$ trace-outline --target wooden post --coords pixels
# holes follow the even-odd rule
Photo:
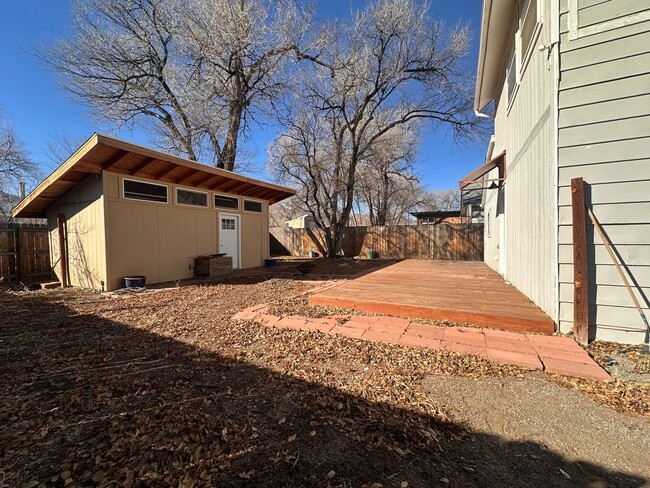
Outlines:
[[[588,279],[587,260],[586,219],[585,211],[584,188],[583,178],[575,178],[571,180],[572,206],[573,248],[574,282],[574,324],[573,333],[576,340],[582,344],[588,344],[589,321]]]
[[[61,282],[61,287],[63,288],[67,287],[68,280],[67,279],[67,267],[66,252],[65,223],[65,218],[64,214],[59,213],[57,216],[57,225],[59,241],[59,257],[61,270],[61,274],[60,278]]]

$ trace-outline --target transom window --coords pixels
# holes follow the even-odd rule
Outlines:
[[[239,199],[236,197],[231,197],[220,195],[215,195],[214,200],[214,204],[216,208],[239,209]]]
[[[185,189],[177,188],[176,191],[176,203],[180,205],[185,205],[203,207],[208,207],[208,194],[204,192]]]
[[[244,209],[245,211],[261,213],[262,211],[262,203],[257,201],[245,200],[244,201]]]
[[[163,203],[168,203],[168,187],[164,185],[143,182],[141,181],[124,179],[123,182],[124,198],[138,200],[149,201]]]

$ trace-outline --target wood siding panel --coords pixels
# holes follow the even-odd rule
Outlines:
[[[597,218],[602,225],[613,224],[650,224],[650,202],[638,202],[634,203],[623,203],[615,205],[609,204],[604,204],[594,205],[592,209]],[[571,217],[571,207],[562,206],[559,212],[559,224],[564,225],[571,226],[572,222]]]
[[[69,285],[98,290],[102,288],[102,281],[106,283],[106,255],[105,240],[103,184],[94,175],[90,175],[70,190],[47,209],[47,217],[50,234],[50,260],[54,272],[59,280],[61,270],[58,231],[56,221],[57,212],[65,215],[65,222]]]
[[[650,181],[646,180],[616,183],[591,185],[591,203],[595,205],[627,203],[643,203],[648,201],[649,197]],[[566,206],[570,205],[571,199],[571,193],[570,188],[566,186],[559,187],[559,206]]]
[[[560,306],[560,329],[567,332],[572,326],[573,270],[570,179],[582,176],[588,185],[588,201],[623,263],[645,295],[640,301],[646,305],[650,285],[650,116],[650,21],[643,21],[571,40],[563,33],[560,44],[560,82],[559,105],[558,243]],[[590,288],[590,318],[596,338],[632,342],[642,338],[642,333],[627,333],[613,328],[639,327],[640,318],[605,248],[590,222],[588,222],[588,280]],[[648,3],[629,0],[617,0],[590,4],[580,3],[584,8],[578,12],[579,26],[595,25],[648,9]],[[562,31],[566,32],[566,15],[562,15]]]
[[[620,245],[616,246],[616,252],[623,264],[629,266],[647,266],[647,256],[650,251],[650,244],[646,245]],[[588,257],[591,263],[598,265],[611,265],[612,261],[604,245],[598,242],[589,249]],[[572,246],[569,244],[563,244],[559,246],[559,260],[560,264],[572,264],[573,260],[572,255]]]
[[[569,39],[569,34],[565,31],[561,34],[560,39],[563,53],[568,53],[574,50],[582,49],[586,47],[606,44],[614,40],[634,36],[648,31],[650,25],[650,21],[646,21],[619,28],[605,31],[576,39]]]
[[[623,285],[619,286],[600,285],[593,290],[591,301],[600,305],[616,306],[620,307],[621,304],[632,303],[631,298],[627,290]],[[572,303],[573,299],[573,285],[569,283],[562,283],[560,286],[560,301],[564,303]],[[636,290],[635,293],[640,303],[644,303],[644,297],[650,297],[650,288],[644,288],[646,289]]]
[[[605,43],[593,44],[589,44],[585,48],[567,52],[563,57],[562,62],[562,69],[566,71],[591,65],[603,63],[613,60],[624,58],[650,52],[650,32],[641,32],[634,35],[615,39]]]
[[[614,59],[610,61],[562,72],[561,86],[561,90],[563,90],[631,77],[650,73],[650,53],[645,53],[621,59]]]
[[[628,16],[637,13],[648,10],[648,4],[643,0],[611,0],[607,2],[601,2],[590,5],[581,5],[582,2],[579,3],[578,16],[578,27],[580,28],[605,22],[610,20]]]
[[[594,273],[590,274],[588,283],[597,285],[624,286],[622,281],[614,265],[599,265],[594,268]],[[628,266],[629,274],[640,284],[642,288],[649,288],[644,285],[650,283],[650,266]],[[573,269],[572,265],[560,264],[560,283],[573,283]],[[629,305],[634,306],[631,302]]]
[[[559,118],[559,127],[564,128],[577,126],[581,126],[622,119],[626,120],[637,117],[648,115],[650,104],[650,94],[621,99],[605,101],[589,105],[563,109],[560,113]]]
[[[599,164],[590,164],[566,166],[561,167],[559,171],[560,182],[564,187],[573,178],[578,177],[582,177],[592,185],[616,181],[617,183],[650,180],[650,159],[638,159],[630,161],[615,161]]]
[[[620,161],[646,159],[650,153],[650,135],[648,137],[631,140],[605,142],[598,144],[591,144],[583,146],[579,146],[559,148],[560,161],[567,165],[584,165]],[[611,137],[617,137],[614,133]]]
[[[560,131],[559,142],[559,147],[583,146],[608,142],[643,138],[650,135],[650,116],[632,118],[628,119],[617,120],[582,126],[565,128]]]
[[[561,90],[559,96],[560,111],[570,107],[599,103],[606,101],[623,99],[631,97],[650,94],[650,73],[638,76],[633,76],[600,84],[580,87],[570,90]]]

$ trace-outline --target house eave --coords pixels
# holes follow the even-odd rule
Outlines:
[[[483,0],[481,28],[479,54],[474,103],[474,110],[478,114],[495,98],[507,49],[513,16],[516,5],[516,0]]]

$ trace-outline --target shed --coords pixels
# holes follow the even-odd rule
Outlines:
[[[269,205],[296,194],[293,190],[95,133],[91,138],[13,209],[13,217],[47,217],[50,240],[51,264],[61,281],[61,255],[65,260],[68,272],[65,284],[93,289],[114,290],[122,287],[124,275],[145,275],[149,284],[193,277],[194,260],[197,256],[224,253],[233,257],[233,268],[248,268],[260,266],[269,255]]]

